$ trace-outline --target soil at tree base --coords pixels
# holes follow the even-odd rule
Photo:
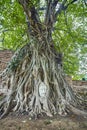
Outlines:
[[[87,119],[85,118],[83,118],[72,114],[66,117],[62,117],[58,116],[59,117],[51,118],[46,117],[35,119],[37,120],[29,118],[27,115],[21,115],[17,116],[15,115],[10,115],[7,117],[1,120],[0,121],[0,130],[87,130]]]

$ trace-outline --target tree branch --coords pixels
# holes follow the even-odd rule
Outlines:
[[[68,3],[65,7],[65,9],[67,9],[69,5],[70,5],[76,2],[77,1],[79,0],[72,0],[72,1]]]
[[[52,6],[53,4],[54,9],[57,5],[59,0],[54,0]]]
[[[33,4],[30,0],[19,0],[19,3],[22,5],[25,12],[28,17],[28,19],[30,19],[31,21],[31,19],[37,22],[40,22],[39,16],[36,9],[35,8]]]
[[[84,1],[84,2],[87,7],[87,1],[85,0]]]
[[[46,0],[47,2],[47,7],[45,17],[45,23],[46,25],[49,24],[50,19],[51,11],[52,0]]]
[[[19,0],[19,2],[22,6],[26,14],[27,20],[28,20],[30,25],[29,24],[30,27],[28,29],[31,27],[32,27],[32,28],[35,33],[41,30],[40,26],[41,28],[41,23],[38,12],[37,11],[35,8],[35,7],[31,0]]]
[[[62,3],[58,3],[59,5],[59,7],[55,14],[55,20],[59,14],[60,14],[62,10],[66,10],[65,9],[64,5],[66,4],[67,0],[63,0],[63,2]]]
[[[77,1],[79,0],[73,0],[66,5],[65,5],[67,1],[68,0],[64,0],[62,1],[64,2],[60,3],[59,8],[56,12],[55,14],[55,18],[57,18],[57,17],[61,12],[62,11],[66,10],[68,7],[70,5],[76,2]]]

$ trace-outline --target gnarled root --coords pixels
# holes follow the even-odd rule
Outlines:
[[[52,116],[56,114],[65,115],[66,115],[69,110],[73,112],[78,115],[78,114],[87,116],[87,114],[86,112],[82,112],[82,110],[78,110],[79,105],[80,107],[81,101],[76,95],[75,95],[73,91],[65,81],[63,72],[60,66],[55,62],[55,58],[53,54],[50,52],[48,48],[45,50],[44,51],[46,52],[39,52],[40,50],[39,46],[38,46],[34,48],[34,46],[31,46],[29,49],[27,45],[25,48],[27,47],[27,51],[28,49],[31,51],[24,52],[23,59],[22,57],[20,61],[20,55],[22,54],[19,55],[23,49],[21,49],[15,59],[16,63],[18,59],[18,63],[19,62],[16,67],[16,68],[13,69],[10,63],[10,74],[8,69],[8,73],[5,73],[6,79],[6,85],[10,91],[9,90],[6,96],[0,103],[0,112],[1,118],[8,114],[8,113],[13,111],[22,112],[22,114],[25,110],[29,115],[33,117],[33,116],[37,117],[40,113],[42,116],[44,112],[47,116]],[[13,61],[9,62],[12,63],[12,62]]]

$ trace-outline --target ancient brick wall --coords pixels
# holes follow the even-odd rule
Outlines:
[[[66,80],[69,84],[69,85],[73,86],[72,85],[79,87],[77,86],[87,86],[87,81],[79,80],[72,80],[72,77],[70,76],[66,76],[65,80],[66,78]]]
[[[0,50],[0,72],[2,72],[6,67],[11,58],[13,54],[13,52],[8,50]],[[1,79],[0,77],[0,81],[1,83]]]
[[[7,64],[10,60],[13,54],[13,52],[8,50],[0,50],[0,72],[4,70],[6,68]]]
[[[75,80],[71,81],[73,82],[73,85],[80,86],[87,86],[87,81]]]

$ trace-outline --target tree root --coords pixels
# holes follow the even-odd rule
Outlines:
[[[65,80],[62,68],[55,62],[55,58],[53,54],[51,53],[50,52],[48,48],[43,52],[39,53],[40,49],[38,45],[35,49],[33,44],[30,48],[27,46],[20,50],[17,56],[15,58],[16,63],[18,58],[19,59],[20,56],[19,53],[25,54],[24,55],[19,61],[18,59],[19,62],[14,70],[12,67],[11,67],[14,57],[10,63],[10,67],[9,67],[11,71],[5,71],[5,76],[7,76],[6,85],[9,90],[10,90],[7,94],[5,99],[3,99],[0,103],[0,112],[1,118],[2,118],[9,113],[13,111],[15,111],[23,113],[24,111],[28,112],[29,116],[34,117],[32,116],[36,117],[40,114],[43,115],[43,113],[50,117],[56,115],[54,114],[66,115],[67,113],[67,111],[71,111],[78,115],[80,115],[87,116],[87,113],[83,111],[78,109],[78,105],[79,107],[81,103],[81,100],[74,94],[73,90],[69,86]],[[27,50],[26,55],[25,53],[25,49]],[[30,49],[31,53],[29,51]],[[29,58],[30,56],[31,58],[31,59]],[[5,77],[3,76],[2,76],[3,78]],[[2,84],[3,86],[3,81]],[[32,48],[33,46],[33,50]]]

